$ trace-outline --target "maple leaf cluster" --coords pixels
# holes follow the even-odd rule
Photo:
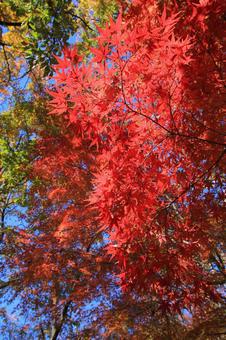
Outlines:
[[[192,308],[207,303],[210,298],[217,299],[217,292],[212,289],[207,262],[210,252],[220,242],[222,230],[224,195],[223,179],[225,146],[224,141],[223,91],[223,52],[222,48],[223,26],[223,4],[222,0],[194,2],[187,1],[161,6],[159,1],[136,0],[125,14],[120,13],[116,21],[111,19],[105,28],[98,28],[97,46],[91,49],[92,55],[85,61],[75,48],[64,50],[63,58],[57,58],[58,63],[55,67],[54,87],[51,91],[51,114],[62,118],[61,137],[52,141],[42,139],[43,154],[37,162],[34,171],[51,182],[47,189],[50,223],[48,227],[42,226],[38,240],[42,239],[49,254],[40,270],[40,278],[46,275],[48,280],[62,269],[61,278],[74,281],[72,268],[65,277],[65,258],[59,253],[59,262],[53,255],[55,245],[64,247],[70,265],[75,242],[80,243],[80,250],[86,245],[90,249],[87,239],[104,231],[108,241],[105,249],[112,262],[117,267],[118,277],[123,290],[150,293],[153,300],[158,302],[163,311],[179,311],[183,308]],[[26,261],[26,250],[22,261]],[[78,260],[77,269],[82,265]]]

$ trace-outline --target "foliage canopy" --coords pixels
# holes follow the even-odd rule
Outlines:
[[[221,287],[225,280],[222,250],[223,246],[224,200],[224,170],[225,144],[223,100],[223,17],[224,5],[221,0],[181,1],[134,0],[131,5],[121,1],[122,8],[115,21],[112,17],[104,27],[97,26],[98,35],[94,40],[89,55],[75,46],[71,48],[65,47],[61,58],[56,56],[54,83],[48,93],[51,97],[49,122],[54,128],[41,129],[29,175],[29,203],[26,228],[15,228],[14,233],[5,236],[4,254],[10,253],[1,266],[11,269],[11,280],[16,295],[23,296],[22,311],[30,310],[38,333],[55,340],[60,334],[73,337],[96,338],[121,337],[125,338],[176,339],[183,335],[186,340],[200,335],[212,339],[223,334],[222,308],[223,304]],[[189,331],[187,325],[193,316],[193,330]],[[86,3],[82,2],[80,7],[87,10]],[[49,18],[53,19],[53,12],[48,12]]]

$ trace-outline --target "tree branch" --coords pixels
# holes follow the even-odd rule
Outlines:
[[[94,32],[94,28],[93,30],[91,26],[90,28],[90,25],[80,16],[76,14],[72,13],[70,12],[72,11],[65,11],[65,14],[69,14],[70,15],[75,19],[77,20],[78,19],[83,23],[85,27],[86,27],[90,30]]]
[[[62,329],[64,323],[67,316],[68,310],[71,303],[71,301],[68,301],[65,305],[62,312],[60,320],[55,324],[53,330],[53,334],[51,336],[51,340],[56,340]]]
[[[23,24],[21,22],[17,22],[5,21],[1,21],[0,19],[0,25],[3,26],[10,26],[19,27]]]
[[[11,45],[7,43],[5,43],[2,41],[0,41],[0,46],[5,47],[3,46],[7,46],[10,47]]]
[[[91,247],[92,247],[93,244],[101,234],[103,231],[101,230],[96,233],[95,234],[91,239],[86,249],[87,252],[89,252]]]
[[[42,325],[40,328],[41,335],[43,340],[45,340],[45,335]]]
[[[2,47],[3,47],[3,51],[5,58],[7,66],[8,72],[8,82],[10,82],[11,78],[11,72],[9,63],[7,55],[4,44]]]
[[[11,280],[6,282],[2,281],[0,281],[0,289],[3,289],[18,281],[17,279],[13,279]]]
[[[0,243],[3,242],[4,236],[5,220],[5,212],[7,207],[6,206],[2,209],[1,216],[1,223],[0,238]]]

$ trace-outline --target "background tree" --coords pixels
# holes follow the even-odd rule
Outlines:
[[[11,302],[16,305],[21,303],[21,310],[27,313],[26,302],[31,301],[30,308],[31,317],[33,317],[33,310],[38,304],[34,292],[24,297],[24,293],[27,288],[21,280],[21,272],[16,276],[16,266],[8,267],[12,256],[16,256],[18,243],[15,236],[18,231],[26,229],[34,231],[35,216],[34,189],[41,188],[41,176],[38,180],[32,174],[32,162],[39,157],[38,141],[40,137],[48,135],[49,138],[56,138],[58,132],[57,119],[47,115],[47,106],[46,101],[48,97],[44,89],[48,81],[47,75],[52,72],[51,64],[55,62],[54,53],[59,54],[68,40],[81,39],[80,48],[86,52],[90,37],[96,35],[94,23],[97,19],[100,25],[116,8],[113,2],[108,4],[103,1],[93,3],[91,7],[82,3],[76,4],[72,2],[62,1],[49,2],[3,1],[0,5],[0,22],[1,34],[0,43],[1,85],[0,166],[1,171],[0,188],[1,230],[1,267],[2,271],[1,280],[2,303]],[[61,328],[61,308],[65,319],[64,307],[68,310],[69,305],[59,306],[65,291],[56,296],[49,296],[49,305],[55,304],[55,310],[46,312],[45,322],[35,330],[35,324],[33,328],[33,337],[45,330],[54,337]],[[17,329],[21,327],[21,334],[29,338],[32,334],[22,331],[21,323],[11,331],[16,337]],[[34,213],[32,220],[27,220],[25,211],[30,208]],[[44,218],[48,213],[43,207],[44,213],[41,208],[39,212]],[[11,327],[7,317],[3,323]],[[2,334],[6,334],[5,328],[1,328]],[[43,295],[38,303],[43,303]],[[58,307],[57,315],[53,316]],[[38,311],[40,317],[40,311],[37,307]]]
[[[28,190],[27,184],[29,180],[27,167],[32,160],[30,156],[35,157],[34,152],[30,153],[41,131],[51,130],[55,132],[53,118],[47,116],[46,103],[48,96],[44,90],[48,79],[46,75],[52,72],[51,65],[54,59],[54,54],[61,54],[62,47],[67,44],[69,39],[76,39],[80,34],[84,43],[79,46],[85,50],[88,43],[88,37],[95,34],[93,23],[96,19],[97,11],[99,16],[99,22],[104,21],[108,13],[116,9],[112,2],[110,7],[104,2],[96,2],[93,11],[88,5],[84,7],[82,3],[76,4],[70,1],[45,2],[41,1],[3,1],[0,5],[0,65],[1,71],[0,75],[1,83],[0,87],[1,101],[1,125],[0,158],[1,178],[0,185],[1,201],[0,205],[1,213],[1,226],[3,230],[6,224],[6,215],[10,216],[15,213],[15,208],[21,204],[25,206],[25,195]]]

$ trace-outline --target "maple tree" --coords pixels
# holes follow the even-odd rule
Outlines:
[[[143,336],[156,332],[156,337],[161,338],[155,327],[161,329],[162,337],[177,338],[176,332],[186,334],[185,326],[178,321],[185,309],[198,316],[211,310],[213,304],[221,303],[220,290],[215,288],[224,282],[225,276],[222,259],[224,204],[224,157],[225,153],[223,103],[223,16],[224,4],[220,1],[142,1],[136,0],[104,28],[98,28],[99,34],[96,40],[96,47],[91,48],[92,56],[85,58],[75,47],[71,49],[65,48],[63,58],[56,57],[58,64],[54,66],[55,74],[55,83],[49,93],[53,98],[51,102],[51,115],[56,117],[56,134],[42,133],[42,139],[37,143],[38,155],[31,174],[32,184],[30,191],[33,200],[29,212],[29,228],[25,230],[15,230],[14,242],[6,238],[6,250],[13,254],[7,261],[14,274],[14,285],[24,298],[23,309],[38,307],[39,318],[45,312],[44,329],[53,323],[51,338],[57,337],[70,310],[82,309],[90,297],[94,299],[101,295],[111,298],[111,281],[120,286],[126,299],[135,305],[132,311],[123,299],[116,299],[115,307],[98,311],[100,318],[92,322],[94,332],[99,326],[106,327],[106,336],[112,333],[128,336],[130,327]],[[175,332],[170,334],[170,324],[176,325]],[[117,310],[117,317],[112,325],[112,316]],[[135,311],[144,317],[140,323]],[[211,270],[210,261],[215,264]],[[196,328],[192,333],[199,334]]]
[[[116,22],[112,21],[103,29],[99,29],[98,46],[92,49],[93,59],[85,64],[75,49],[66,51],[56,67],[55,89],[52,93],[52,114],[65,115],[74,130],[74,143],[79,145],[85,141],[98,151],[98,168],[93,174],[93,189],[89,196],[90,205],[99,213],[97,219],[102,230],[108,230],[110,241],[108,252],[121,269],[120,280],[124,289],[151,290],[161,302],[163,310],[179,310],[183,307],[191,308],[202,303],[215,295],[208,282],[209,273],[205,269],[203,264],[216,244],[222,232],[223,210],[223,157],[225,152],[223,114],[222,43],[222,3],[205,1],[184,6],[178,7],[165,6],[161,15],[156,1],[145,1],[143,5],[137,0],[124,21],[120,15]]]

